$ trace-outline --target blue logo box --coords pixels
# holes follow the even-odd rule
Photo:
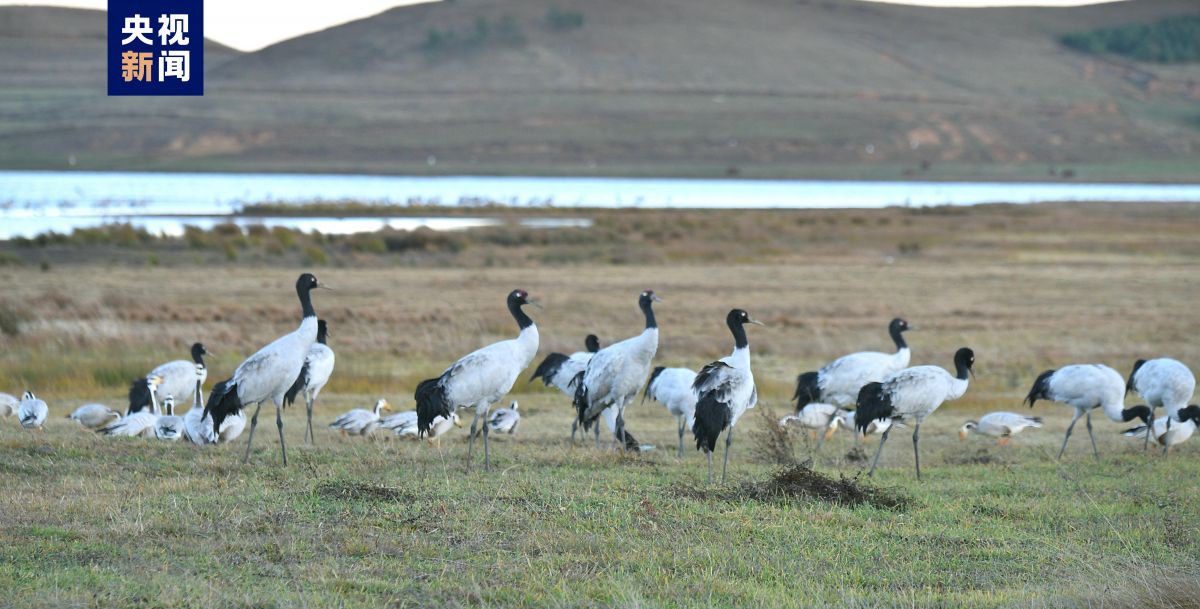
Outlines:
[[[203,0],[107,0],[108,96],[203,96],[203,48],[204,40],[203,17]]]

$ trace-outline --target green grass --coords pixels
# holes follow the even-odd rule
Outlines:
[[[180,444],[99,438],[55,417],[45,435],[19,431],[6,421],[0,437],[6,457],[0,467],[7,491],[0,503],[0,589],[7,604],[26,607],[243,606],[650,606],[1080,606],[1100,600],[1099,584],[1137,592],[1139,578],[1194,573],[1200,543],[1189,521],[1200,498],[1194,446],[1168,459],[1141,456],[1137,441],[1113,437],[1114,425],[1098,422],[1103,458],[1093,463],[1079,435],[1063,463],[1050,459],[1066,419],[1062,407],[1048,407],[1049,425],[1000,448],[978,438],[962,446],[952,434],[964,413],[937,413],[923,433],[926,482],[914,481],[907,438],[901,430],[888,444],[877,484],[910,498],[910,506],[896,511],[809,501],[714,498],[694,490],[703,485],[703,457],[691,450],[682,461],[673,456],[671,422],[658,405],[632,409],[630,426],[660,449],[631,459],[566,442],[569,412],[561,397],[518,394],[528,417],[516,437],[500,437],[493,442],[494,472],[464,473],[465,439],[457,435],[440,449],[415,442],[344,440],[321,428],[315,448],[300,445],[298,410],[287,415],[292,466],[281,469],[272,425],[261,428],[250,466],[238,466],[243,444],[202,449]],[[757,416],[749,415],[735,444],[730,486],[768,475],[773,466],[754,460]],[[844,460],[852,440],[842,433],[823,449],[817,469],[854,475],[859,467]],[[322,423],[355,400],[337,397],[318,414]]]

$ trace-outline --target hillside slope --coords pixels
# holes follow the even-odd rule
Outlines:
[[[1087,179],[1200,179],[1200,63],[1164,66],[1080,54],[1061,47],[1057,37],[1066,32],[1200,13],[1193,0],[1141,0],[1074,8],[944,9],[838,0],[456,0],[402,7],[246,54],[211,50],[203,99],[119,100],[103,97],[101,58],[103,13],[0,7],[0,81],[19,85],[0,89],[0,167],[56,167],[72,155],[80,167],[99,169],[161,169],[441,173],[602,174],[933,179],[1047,177],[1047,167],[1071,166],[1070,174]],[[31,32],[72,32],[67,44],[43,45]],[[18,58],[30,44],[41,51],[32,67]],[[553,28],[549,15],[568,15],[577,23]],[[25,23],[10,25],[23,9]]]

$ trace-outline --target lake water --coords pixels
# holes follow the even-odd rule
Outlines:
[[[292,218],[230,218],[245,205],[258,202],[292,203],[351,200],[364,203],[406,205],[414,203],[468,206],[483,201],[530,208],[533,217],[538,207],[755,208],[874,208],[898,205],[926,206],[1063,201],[1200,201],[1200,184],[1017,183],[698,180],[676,179],[501,177],[416,177],[345,175],[0,171],[0,239],[49,231],[68,232],[74,228],[114,222],[130,222],[153,231],[178,234],[186,223],[204,227],[233,219],[236,223],[286,226],[337,234],[377,230],[385,226],[410,229],[421,225],[444,231],[495,224],[490,218]],[[588,225],[585,219],[551,219],[531,217],[523,221],[529,225],[544,227]]]

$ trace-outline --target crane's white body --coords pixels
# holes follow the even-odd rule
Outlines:
[[[121,413],[110,408],[104,404],[94,403],[90,403],[81,406],[74,410],[67,418],[78,422],[84,427],[91,430],[96,430],[112,423],[120,419]]]
[[[539,345],[539,333],[535,323],[520,331],[518,338],[497,342],[479,349],[461,358],[443,372],[442,382],[447,400],[457,409],[475,407],[477,416],[484,416],[491,405],[504,397],[512,388],[520,374],[530,363],[535,356]]]
[[[692,387],[696,377],[696,372],[686,368],[677,367],[673,368],[665,368],[655,376],[647,388],[646,392],[647,396],[663,405],[678,421],[681,417],[688,430],[692,429],[694,422],[697,396]]]
[[[45,401],[38,399],[30,392],[25,392],[22,397],[18,405],[17,413],[21,426],[27,429],[42,429],[48,417],[48,407]]]
[[[330,426],[350,435],[357,435],[364,436],[373,432],[380,424],[380,414],[382,409],[387,406],[386,400],[380,399],[371,410],[363,409],[353,409],[338,417]]]
[[[818,384],[821,390],[821,396],[827,402],[839,407],[855,405],[860,389],[869,382],[881,382],[893,374],[905,369],[910,364],[911,350],[905,346],[893,353],[871,352],[859,352],[846,355],[829,363],[818,371]]]
[[[584,372],[583,383],[587,390],[588,405],[582,420],[589,421],[599,417],[606,408],[613,407],[619,417],[643,386],[651,370],[651,362],[657,350],[659,332],[657,326],[645,329],[638,335],[613,344],[600,350],[590,359]]]
[[[277,339],[264,347],[240,364],[233,374],[232,381],[236,386],[239,400],[246,406],[270,400],[278,407],[282,408],[284,395],[298,376],[311,347],[316,342],[317,328],[317,319],[314,315],[304,317],[296,330]]]
[[[1123,422],[1124,399],[1126,386],[1125,379],[1115,370],[1103,364],[1076,364],[1062,367],[1056,370],[1047,381],[1047,395],[1050,400],[1067,405],[1082,413],[1099,407],[1109,419],[1116,422]]]
[[[967,379],[959,379],[939,366],[928,365],[908,368],[892,374],[883,381],[883,390],[889,397],[893,410],[892,419],[911,420],[919,425],[944,402],[956,400],[965,394],[969,383]]]
[[[179,400],[192,400],[195,393],[199,391],[197,383],[202,387],[207,378],[207,367],[203,364],[187,360],[176,360],[157,366],[145,377],[149,379],[159,377],[163,380],[155,389],[157,399],[161,402],[168,396],[172,396]]]
[[[562,363],[557,371],[548,379],[549,383],[571,399],[575,392],[573,381],[578,374],[585,371],[594,354],[586,351],[574,352]]]
[[[713,368],[702,383],[694,388],[698,399],[711,392],[717,399],[729,409],[731,415],[729,430],[735,427],[741,416],[748,410],[754,408],[757,402],[757,393],[750,365],[749,347],[735,349],[730,355],[717,361],[724,366],[709,364],[706,368]]]
[[[1195,391],[1196,383],[1195,377],[1188,367],[1179,361],[1167,357],[1145,361],[1132,376],[1132,389],[1138,393],[1152,409],[1164,408],[1169,416],[1178,422],[1178,411],[1188,405]]]

